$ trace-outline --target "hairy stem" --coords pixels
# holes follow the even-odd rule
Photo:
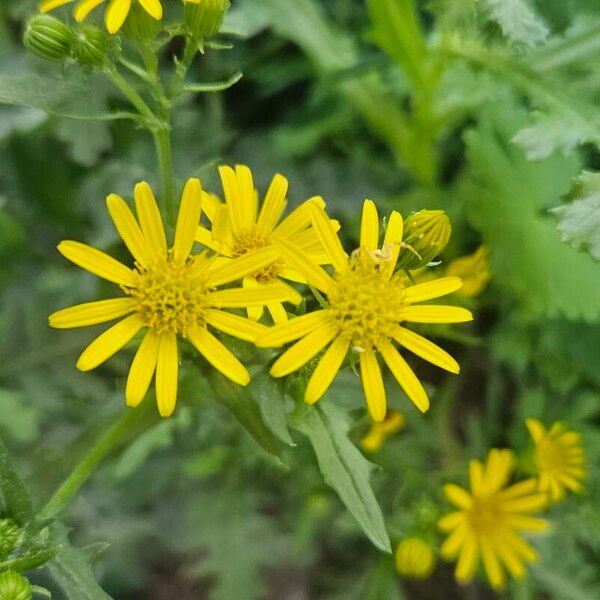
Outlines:
[[[159,169],[162,185],[162,195],[166,216],[167,223],[172,227],[174,226],[174,209],[175,187],[172,154],[171,133],[170,129],[163,129],[153,132],[159,165]]]

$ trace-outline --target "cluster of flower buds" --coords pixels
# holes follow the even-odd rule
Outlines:
[[[0,574],[0,598],[7,600],[31,600],[32,596],[32,589],[29,581],[15,571],[8,570]]]

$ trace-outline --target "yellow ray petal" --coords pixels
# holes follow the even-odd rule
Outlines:
[[[464,514],[460,511],[456,511],[446,515],[440,519],[438,523],[438,527],[441,531],[445,532],[449,532],[457,528],[465,519]]]
[[[246,165],[236,165],[235,171],[238,182],[238,187],[241,195],[239,206],[241,212],[240,217],[240,223],[244,229],[250,229],[256,222],[258,200],[251,171]]]
[[[285,210],[286,206],[286,196],[288,189],[288,180],[280,174],[276,174],[273,179],[270,185],[264,200],[257,223],[257,229],[260,235],[266,236],[274,230]]]
[[[539,442],[546,434],[546,429],[540,421],[534,419],[528,418],[526,421],[526,425],[534,442]]]
[[[310,226],[311,222],[310,213],[310,206],[313,204],[318,207],[324,209],[326,205],[324,201],[321,197],[317,196],[305,201],[284,219],[273,232],[273,237],[279,239],[290,239],[299,232]]]
[[[128,15],[131,5],[131,0],[110,0],[109,6],[107,7],[105,15],[105,24],[108,31],[113,34],[119,31]]]
[[[227,165],[219,166],[219,173],[221,178],[226,204],[227,213],[229,218],[234,235],[240,233],[244,228],[242,199],[238,179],[234,170]]]
[[[476,496],[480,495],[483,483],[483,466],[481,462],[477,460],[471,460],[469,464],[470,484],[471,488],[471,492]]]
[[[176,334],[168,332],[160,335],[157,354],[156,375],[156,382],[155,380],[157,404],[159,413],[162,417],[170,417],[174,411],[176,404],[178,384],[178,351]]]
[[[463,583],[472,579],[477,569],[479,558],[479,553],[476,540],[473,535],[467,535],[462,546],[455,573],[458,580]]]
[[[343,338],[336,338],[332,343],[321,358],[306,387],[304,399],[306,403],[313,404],[319,400],[326,392],[339,370],[346,356],[350,346],[350,340]]]
[[[166,257],[167,253],[167,242],[163,223],[157,203],[151,188],[147,182],[140,182],[135,186],[134,195],[136,210],[142,232],[146,240],[148,246],[157,254],[162,257]]]
[[[467,527],[462,513],[452,513],[447,517],[453,517],[456,521],[455,515],[459,516],[460,520],[454,530],[443,543],[440,549],[441,556],[449,560],[455,558],[459,553],[460,549],[464,542],[467,534]]]
[[[449,294],[461,288],[463,284],[459,277],[444,277],[424,283],[411,286],[406,289],[405,294],[406,301],[410,303],[420,302],[444,296]]]
[[[371,200],[365,200],[363,206],[361,220],[360,247],[371,251],[376,250],[379,246],[379,215],[375,203]]]
[[[337,284],[321,267],[311,262],[309,257],[296,247],[285,240],[277,239],[273,243],[288,266],[295,270],[307,279],[308,282],[323,292],[329,294]]]
[[[141,5],[148,14],[157,20],[161,19],[163,15],[163,9],[160,0],[138,0]]]
[[[380,422],[384,420],[387,410],[386,395],[381,372],[376,355],[373,351],[366,350],[360,354],[360,370],[362,383],[368,409],[373,421]]]
[[[510,548],[503,537],[500,538],[495,541],[495,547],[498,557],[506,567],[514,579],[522,579],[525,575],[525,570],[523,564]]]
[[[402,320],[419,323],[458,323],[473,321],[472,313],[468,310],[461,307],[438,305],[423,305],[419,306],[409,306],[402,310]]]
[[[548,530],[548,523],[546,520],[519,514],[511,514],[506,516],[506,524],[511,527],[518,530],[525,531],[541,532]]]
[[[197,229],[200,222],[202,190],[199,179],[189,179],[185,187],[183,192],[177,220],[173,250],[173,255],[175,260],[184,261],[189,257],[193,246]]]
[[[302,299],[299,293],[288,285],[276,283],[277,284],[259,285],[258,287],[249,289],[232,289],[220,290],[208,294],[207,299],[212,306],[219,308],[244,308],[250,306],[263,306],[273,302],[291,302],[298,305]]]
[[[460,372],[460,367],[454,358],[441,348],[425,338],[405,328],[399,327],[393,336],[395,340],[410,351],[433,364],[450,372],[457,374]]]
[[[211,273],[210,284],[214,287],[242,279],[272,264],[278,260],[279,254],[275,248],[270,246],[253,251],[232,260],[226,265],[219,265],[217,269],[212,268]]]
[[[59,244],[57,248],[63,256],[78,266],[102,278],[117,284],[129,287],[135,287],[137,280],[136,274],[130,269],[104,252],[82,243],[74,241],[64,241]]]
[[[323,209],[319,208],[314,204],[310,204],[309,207],[312,224],[326,253],[330,258],[332,264],[337,272],[342,272],[348,268],[348,258],[344,251],[338,236],[334,231],[327,215]]]
[[[49,318],[49,323],[51,327],[61,329],[84,327],[106,322],[126,315],[135,310],[136,303],[133,299],[125,297],[99,301],[76,305],[53,313]]]
[[[527,513],[536,512],[544,509],[548,504],[547,494],[540,493],[510,500],[503,503],[503,510],[507,512],[522,513]]]
[[[288,321],[288,316],[284,306],[280,303],[272,303],[267,305],[267,308],[275,324],[284,323]]]
[[[504,532],[503,539],[508,547],[510,548],[513,553],[529,562],[533,562],[537,560],[537,554],[535,550],[518,535],[509,529]]]
[[[253,306],[247,306],[247,312],[248,318],[253,321],[259,321],[262,317],[264,313],[264,305],[260,304]],[[253,277],[245,277],[243,280],[243,288],[246,290],[256,290],[259,286],[258,281]]]
[[[239,316],[216,309],[206,309],[205,314],[207,322],[212,326],[220,331],[246,341],[253,342],[259,337],[265,334],[269,331],[268,327]]]
[[[282,324],[276,325],[268,330],[269,331],[256,340],[256,345],[263,348],[274,347],[279,347],[287,343],[298,339],[307,335],[317,328],[328,323],[332,320],[329,311],[325,310],[318,310],[301,316],[293,318]]]
[[[491,545],[490,540],[482,535],[479,541],[480,545],[482,559],[489,582],[494,589],[500,589],[504,587],[505,583],[505,575],[494,549]]]
[[[383,358],[392,373],[408,397],[422,412],[426,412],[429,408],[429,399],[422,385],[410,367],[391,342],[385,341],[379,348]]]
[[[79,22],[83,21],[88,15],[91,11],[104,2],[106,0],[80,0],[74,11],[74,15],[75,19]]]
[[[403,235],[403,219],[400,213],[396,211],[392,211],[386,227],[384,238],[384,249],[389,249],[390,259],[387,265],[388,279],[392,276],[397,263],[398,257],[400,252]]]
[[[136,261],[143,266],[147,267],[151,264],[153,256],[151,249],[131,211],[123,199],[115,194],[110,194],[106,201],[108,210],[118,232],[125,244]]]
[[[283,377],[297,370],[313,358],[334,339],[339,330],[339,326],[333,322],[329,322],[320,326],[304,337],[280,356],[272,366],[269,373],[274,377]]]
[[[445,484],[443,488],[444,494],[449,501],[460,509],[466,510],[470,509],[473,503],[473,498],[466,490],[454,484]]]
[[[195,240],[204,246],[218,253],[220,252],[221,244],[220,242],[213,238],[212,232],[204,227],[203,226],[199,226],[196,231]]]
[[[83,371],[89,371],[99,366],[111,357],[128,343],[143,327],[144,323],[138,315],[131,315],[114,325],[94,340],[82,353],[77,362],[77,368]]]
[[[158,353],[159,341],[159,337],[155,332],[150,330],[146,334],[139,347],[133,360],[128,376],[125,395],[126,399],[126,404],[131,407],[136,407],[141,403],[147,392],[156,368]]]
[[[215,337],[205,329],[200,329],[191,330],[188,337],[190,341],[211,365],[218,370],[229,379],[240,385],[245,386],[250,382],[250,376],[247,370],[237,358]]]
[[[45,13],[63,5],[74,2],[76,0],[44,0],[38,4],[38,9],[41,13]]]
[[[219,198],[213,194],[206,192],[203,189],[202,196],[202,211],[207,217],[211,224],[214,220],[216,212],[220,209],[223,205]]]

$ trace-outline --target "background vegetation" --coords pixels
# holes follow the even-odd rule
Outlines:
[[[242,69],[245,78],[226,92],[187,99],[175,111],[174,145],[176,178],[200,176],[205,187],[218,192],[217,164],[248,163],[263,190],[274,172],[283,172],[291,181],[290,197],[295,203],[319,193],[343,225],[349,248],[355,243],[361,202],[368,196],[389,209],[444,208],[453,219],[453,236],[442,263],[488,245],[493,278],[484,294],[466,302],[477,314],[473,327],[438,331],[438,341],[456,356],[464,369],[459,379],[416,365],[433,396],[431,412],[422,416],[393,385],[389,391],[392,407],[405,414],[407,427],[368,459],[376,464],[371,481],[393,543],[410,532],[429,531],[444,503],[441,490],[444,481],[465,481],[468,460],[484,457],[490,447],[512,447],[525,459],[528,440],[524,419],[533,416],[548,424],[559,418],[583,435],[589,464],[585,492],[551,510],[552,531],[535,543],[542,557],[524,582],[510,584],[508,598],[588,600],[600,597],[600,270],[600,171],[600,10],[593,0],[528,3],[522,0],[434,0],[413,4],[407,0],[236,0],[227,19],[227,28],[243,34],[230,51],[208,51],[196,65],[198,81],[222,80]],[[336,495],[323,481],[310,443],[293,431],[294,447],[282,448],[280,462],[261,450],[217,401],[210,386],[188,375],[174,418],[152,423],[96,474],[66,515],[74,545],[87,549],[102,588],[116,599],[393,598],[493,598],[483,579],[465,588],[455,584],[451,566],[440,562],[431,578],[417,582],[399,579],[391,558],[371,544]],[[120,244],[105,211],[104,197],[111,192],[129,195],[136,181],[147,179],[158,189],[151,139],[128,122],[67,119],[61,115],[101,114],[120,107],[121,101],[107,83],[74,67],[53,66],[26,54],[20,41],[24,21],[36,11],[34,0],[5,0],[0,7],[0,101],[0,178],[0,433],[41,506],[90,440],[123,410],[122,389],[130,358],[122,354],[94,373],[80,374],[74,367],[79,350],[93,337],[89,331],[51,331],[46,323],[49,312],[102,294],[102,284],[66,263],[54,248],[61,239],[75,238],[114,252]],[[358,379],[349,371],[336,381],[329,410],[341,436],[358,444],[368,428]],[[55,98],[35,99],[24,109],[6,82],[26,71],[56,78]],[[61,597],[45,568],[32,577]],[[88,85],[86,94],[70,93],[69,86]],[[163,66],[181,50],[175,42]]]

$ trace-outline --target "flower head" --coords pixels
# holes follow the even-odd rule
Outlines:
[[[362,440],[362,446],[365,451],[370,452],[377,452],[382,446],[386,439],[398,432],[404,427],[405,419],[401,412],[389,409],[387,412],[384,420],[380,423],[376,422],[372,424],[367,434]]]
[[[326,392],[350,351],[354,351],[359,357],[361,378],[369,412],[375,421],[382,421],[386,414],[386,396],[378,357],[382,358],[410,399],[423,412],[429,408],[429,399],[422,385],[397,348],[397,344],[438,366],[454,373],[460,372],[457,362],[443,350],[423,337],[404,327],[403,323],[458,323],[472,320],[472,314],[464,308],[440,305],[418,305],[418,303],[443,296],[461,287],[460,278],[443,278],[413,286],[402,272],[394,272],[402,239],[403,223],[401,215],[393,210],[389,219],[382,246],[379,247],[379,217],[374,203],[368,199],[364,204],[361,225],[361,247],[349,256],[344,252],[341,243],[324,211],[313,204],[309,206],[314,228],[334,270],[333,276],[320,267],[307,251],[286,240],[275,240],[274,244],[288,265],[296,270],[328,299],[327,307],[275,326],[256,341],[259,346],[275,347],[297,340],[273,365],[270,372],[274,377],[281,377],[297,370],[326,348],[308,383],[305,393],[305,401],[311,404],[319,400]]]
[[[120,30],[130,11],[133,2],[139,3],[144,10],[152,17],[157,20],[162,19],[163,13],[162,5],[160,0],[109,0],[108,6],[105,13],[105,24],[108,31],[114,34]],[[105,2],[105,0],[77,0],[77,5],[74,10],[74,17],[79,22],[83,21],[95,7]],[[76,0],[43,0],[39,6],[40,12],[45,13],[50,11],[63,5],[75,2]]]
[[[489,251],[487,247],[482,245],[472,254],[458,258],[451,262],[446,270],[446,276],[459,276],[463,281],[463,287],[455,293],[460,296],[465,297],[474,297],[480,294],[484,290],[491,278],[491,272],[488,260]]]
[[[309,208],[314,205],[322,208],[326,205],[321,197],[315,197],[306,201],[282,220],[287,201],[288,180],[280,174],[275,175],[259,211],[258,194],[254,186],[252,174],[248,166],[238,165],[234,169],[228,166],[221,166],[219,170],[224,191],[225,203],[207,192],[203,196],[203,211],[212,226],[210,230],[202,225],[198,228],[196,240],[219,255],[219,262],[226,265],[229,260],[260,248],[273,248],[273,243],[279,240],[286,240],[298,246],[310,259],[318,264],[325,264],[329,260],[323,251],[318,237],[311,225]],[[285,279],[302,283],[307,282],[298,270],[279,257],[269,265],[247,276],[243,282],[243,287],[251,289]],[[281,303],[269,303],[267,307],[275,323],[287,321],[287,314]],[[262,315],[264,307],[257,307],[249,310],[249,317],[257,321]]]
[[[580,434],[567,429],[564,424],[556,421],[548,431],[542,423],[534,419],[527,419],[526,425],[535,444],[534,459],[538,474],[538,484],[539,490],[549,493],[553,502],[564,500],[567,490],[578,494],[582,488],[582,481],[585,475],[584,463],[585,459]]]
[[[530,516],[547,506],[547,496],[537,490],[536,479],[530,479],[509,486],[514,467],[514,454],[509,450],[492,449],[489,454],[485,465],[475,459],[470,463],[470,492],[454,484],[443,486],[447,499],[459,509],[443,517],[439,522],[440,529],[449,534],[441,548],[441,555],[447,559],[459,558],[455,572],[458,580],[464,582],[471,580],[477,570],[481,557],[490,584],[495,588],[502,588],[505,583],[505,567],[516,580],[525,574],[524,563],[536,560],[536,552],[519,534],[523,531],[544,531],[547,526],[547,521]]]
[[[432,547],[427,543],[421,539],[416,537],[411,537],[401,540],[397,547],[395,555],[396,568],[399,574],[403,576],[421,579],[427,578],[431,573],[435,566],[435,556]]]
[[[213,328],[244,340],[252,341],[267,328],[239,316],[225,312],[223,308],[242,308],[271,302],[300,301],[300,297],[291,287],[275,284],[257,289],[230,288],[219,291],[219,286],[233,282],[271,263],[277,255],[272,249],[264,248],[221,266],[205,253],[192,254],[195,234],[200,217],[202,192],[199,180],[190,179],[183,193],[172,247],[168,248],[167,241],[157,203],[148,184],[144,182],[137,185],[134,192],[137,220],[122,197],[112,195],[107,198],[108,209],[116,228],[135,260],[134,268],[128,267],[99,250],[75,241],[64,241],[57,248],[69,260],[100,277],[119,285],[124,293],[121,297],[79,305],[56,312],[50,318],[50,325],[56,328],[84,327],[125,317],[103,333],[84,350],[77,363],[79,370],[88,371],[101,365],[143,330],[145,334],[132,363],[126,387],[126,401],[129,406],[136,406],[143,400],[155,372],[157,401],[160,414],[166,417],[173,413],[176,401],[179,357],[177,338],[185,338],[217,369],[234,382],[245,386],[250,380],[248,372],[238,360],[211,332]]]

